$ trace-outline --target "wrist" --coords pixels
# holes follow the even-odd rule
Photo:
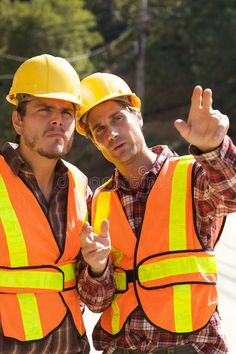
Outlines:
[[[222,141],[218,142],[218,144],[210,146],[204,145],[201,146],[201,145],[196,146],[196,148],[198,148],[201,152],[203,154],[211,152],[216,150],[221,147],[224,141],[224,138]]]
[[[107,266],[108,260],[106,260],[106,262],[103,266],[99,267],[93,267],[89,266],[88,272],[89,270],[89,275],[92,277],[98,277],[102,276],[105,271]]]
[[[220,147],[218,146],[212,147],[196,146],[191,144],[189,148],[190,153],[194,155],[198,155],[205,154],[216,150]]]

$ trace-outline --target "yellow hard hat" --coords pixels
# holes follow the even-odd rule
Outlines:
[[[129,100],[130,106],[137,108],[141,108],[141,102],[139,98],[134,94],[124,80],[118,76],[108,73],[102,73],[98,72],[88,76],[81,81],[81,85],[82,105],[77,113],[76,120],[76,128],[77,132],[81,134],[86,136],[85,125],[83,121],[84,115],[91,109],[97,105],[105,101],[118,98],[122,96],[128,96]]]
[[[59,99],[71,102],[77,105],[81,105],[81,99],[80,80],[77,73],[67,60],[60,57],[56,57],[46,54],[36,56],[29,59],[22,63],[15,73],[10,91],[6,98],[8,102],[17,105],[17,94],[22,93],[31,95],[37,97]]]

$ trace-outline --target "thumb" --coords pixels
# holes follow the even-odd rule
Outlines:
[[[104,219],[101,224],[101,226],[100,230],[101,236],[108,237],[109,237],[109,221],[106,219]]]
[[[177,130],[184,139],[186,139],[189,134],[189,129],[190,129],[187,123],[184,121],[180,119],[176,119],[178,120],[175,120],[174,125]]]

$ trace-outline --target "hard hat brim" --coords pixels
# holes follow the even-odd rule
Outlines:
[[[75,96],[70,94],[57,92],[54,93],[38,94],[34,94],[34,97],[38,98],[42,98],[57,99],[67,101],[75,104],[80,107],[86,105],[82,104],[81,100],[75,98]],[[7,95],[6,98],[8,102],[14,105],[17,105],[17,102],[16,95]]]

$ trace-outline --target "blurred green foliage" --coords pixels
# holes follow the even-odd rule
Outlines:
[[[147,0],[147,9],[141,25],[139,7],[141,0],[67,0],[39,0],[19,1],[1,0],[0,5],[0,88],[1,92],[0,105],[1,111],[0,116],[1,142],[12,137],[9,106],[5,101],[5,96],[10,86],[12,74],[24,59],[38,54],[47,53],[67,58],[78,71],[81,78],[95,71],[103,71],[112,72],[123,77],[135,91],[136,68],[139,58],[137,49],[140,33],[140,25],[145,29],[142,34],[145,38],[145,67],[144,132],[149,145],[161,143],[168,144],[179,152],[186,150],[186,145],[179,137],[172,125],[175,118],[180,116],[187,117],[192,89],[195,84],[212,88],[214,95],[214,107],[219,109],[230,117],[231,125],[229,133],[234,138],[236,134],[236,123],[234,117],[236,113],[235,97],[236,79],[235,73],[236,61],[236,0],[230,0]],[[76,135],[74,147],[68,158],[78,165],[91,177],[109,175],[112,168],[86,139]]]
[[[79,73],[87,74],[95,70],[93,63],[89,60],[87,56],[95,46],[102,45],[103,39],[101,35],[94,29],[96,24],[96,18],[90,11],[85,8],[83,0],[72,0],[68,1],[60,0],[47,0],[17,1],[3,0],[0,3],[0,82],[1,98],[0,102],[1,112],[0,119],[1,141],[6,139],[9,135],[11,123],[9,118],[10,114],[10,107],[5,101],[5,97],[9,89],[11,83],[11,79],[18,66],[26,59],[33,56],[46,53],[67,58]]]

